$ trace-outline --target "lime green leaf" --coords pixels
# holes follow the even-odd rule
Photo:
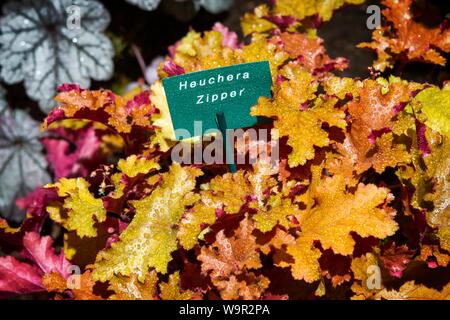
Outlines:
[[[425,124],[429,127],[449,137],[450,137],[450,88],[440,89],[436,87],[430,87],[420,92],[414,99],[412,103],[417,108],[427,117]]]
[[[131,201],[137,212],[132,221],[121,235],[119,241],[112,244],[112,248],[101,251],[98,255],[93,274],[94,279],[104,281],[109,280],[115,273],[127,276],[136,273],[140,281],[144,280],[149,268],[153,266],[158,272],[167,273],[167,263],[171,260],[171,253],[177,249],[177,227],[187,206],[191,205],[199,198],[191,192],[194,188],[196,183],[195,178],[201,175],[201,170],[182,166],[174,163],[168,173],[163,174],[163,182],[148,196],[141,200]]]

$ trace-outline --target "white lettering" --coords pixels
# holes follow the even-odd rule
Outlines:
[[[181,91],[183,89],[187,89],[187,81],[184,81],[184,83],[182,82],[180,82],[180,85],[179,90]]]
[[[182,315],[203,315],[207,317],[208,318],[210,318],[215,307],[190,306],[187,303],[186,306],[184,306],[180,307],[179,314]]]
[[[219,74],[215,76],[213,76],[207,79],[195,80],[188,82],[187,81],[187,80],[179,82],[179,89],[180,91],[184,89],[192,88],[192,89],[197,87],[198,86],[204,86],[208,84],[211,85],[218,84],[224,82],[226,79],[229,83],[235,80],[245,79],[249,79],[250,76],[248,71],[243,73],[229,74],[224,76],[224,75]]]

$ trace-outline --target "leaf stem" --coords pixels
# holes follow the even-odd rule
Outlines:
[[[141,53],[140,49],[134,44],[133,43],[131,47],[136,58],[140,67],[142,74],[145,80],[146,67],[146,64]]]

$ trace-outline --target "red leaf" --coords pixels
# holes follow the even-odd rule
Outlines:
[[[81,89],[79,85],[77,84],[65,83],[59,86],[58,85],[57,91],[60,92],[65,92],[75,90],[79,92],[81,92]]]
[[[396,246],[395,243],[391,243],[387,249],[385,249],[381,257],[381,259],[384,265],[389,272],[390,275],[397,278],[401,278],[402,275],[410,260],[414,253],[414,251],[410,250],[406,245]]]
[[[41,274],[45,274],[53,272],[59,272],[65,279],[70,275],[69,268],[71,265],[65,258],[63,252],[58,255],[56,255],[52,246],[53,242],[52,238],[49,236],[41,237],[37,232],[27,232],[23,239],[24,248],[22,252],[23,256],[31,260],[35,265],[37,269]]]
[[[37,269],[26,263],[21,262],[11,256],[4,257],[0,257],[0,298],[5,298],[15,294],[24,294],[43,291],[45,290],[42,285],[41,276]]]
[[[16,201],[16,205],[20,208],[24,210],[28,213],[35,217],[44,217],[48,215],[46,209],[48,202],[53,201],[57,201],[58,197],[55,189],[49,188],[38,187],[33,191],[29,193],[24,197],[18,198]]]
[[[126,107],[126,109],[129,115],[134,109],[139,109],[146,105],[148,105],[151,103],[150,99],[150,95],[148,91],[144,91],[134,96],[131,100],[127,102]]]
[[[278,26],[283,32],[285,30],[296,23],[296,19],[290,16],[284,16],[278,15],[276,16],[264,16],[263,18]]]
[[[47,152],[46,158],[54,172],[56,180],[65,177],[73,177],[86,176],[101,163],[107,162],[101,154],[101,141],[92,124],[76,131],[61,127],[49,130],[57,136],[47,137],[41,140]]]
[[[183,67],[179,66],[171,59],[168,59],[164,62],[163,67],[163,71],[167,73],[169,77],[170,76],[173,76],[183,74],[185,73],[185,71]]]
[[[417,141],[419,149],[423,157],[426,157],[430,155],[431,151],[427,140],[425,135],[426,127],[423,123],[417,120],[415,121],[416,127],[417,137]]]
[[[231,31],[225,26],[218,22],[213,26],[212,30],[216,31],[221,33],[223,37],[222,42],[222,46],[231,48],[232,49],[237,49],[239,46],[238,41],[238,37],[236,33]]]

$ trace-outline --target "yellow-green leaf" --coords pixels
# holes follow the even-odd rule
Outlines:
[[[313,245],[314,241],[319,241],[324,249],[332,249],[336,254],[349,255],[353,252],[355,242],[350,233],[355,232],[363,237],[373,236],[379,238],[384,238],[395,233],[397,225],[393,218],[394,210],[389,208],[379,207],[393,199],[386,188],[379,188],[372,184],[367,185],[359,184],[355,192],[351,193],[346,190],[344,177],[339,175],[322,179],[320,184],[312,183],[310,195],[316,206],[308,207],[299,219],[301,230],[295,244],[288,245],[287,252],[292,255],[295,261],[292,265],[292,271],[294,278],[312,282],[319,279],[319,264],[317,260],[322,254]],[[320,178],[317,174],[313,178],[313,180]]]
[[[136,210],[135,216],[125,231],[121,234],[118,242],[112,244],[111,248],[101,251],[98,255],[93,274],[94,279],[104,281],[109,280],[114,274],[129,275],[136,273],[139,280],[143,281],[149,268],[155,268],[156,272],[167,273],[167,265],[171,258],[171,253],[177,249],[177,227],[186,208],[194,203],[199,198],[192,191],[195,187],[197,177],[201,175],[201,170],[188,167],[182,167],[175,162],[168,173],[163,174],[163,182],[148,196],[142,199],[131,202]]]
[[[153,160],[150,160],[144,157],[137,157],[136,155],[132,155],[125,159],[120,159],[117,166],[119,170],[129,177],[134,177],[140,174],[145,174],[154,169],[160,169],[159,164]]]
[[[93,237],[97,236],[97,231],[95,227],[95,222],[102,222],[106,220],[106,212],[102,200],[94,197],[89,190],[89,184],[85,179],[81,178],[72,179],[62,178],[60,181],[50,186],[57,187],[58,196],[65,197],[63,207],[65,211],[64,213],[54,211],[54,214],[61,215],[57,217],[51,216],[53,220],[61,223],[66,229],[76,231],[77,235],[81,237]],[[68,216],[63,215],[66,212]]]
[[[166,300],[190,300],[192,297],[192,293],[190,290],[182,291],[180,285],[180,276],[178,271],[170,275],[168,283],[160,283],[160,292],[161,299]]]
[[[332,16],[334,11],[340,8],[346,4],[361,4],[366,0],[331,0],[333,1],[325,0],[278,0],[275,2],[275,6],[274,10],[276,14],[288,16],[292,16],[300,20],[314,15],[318,15],[321,20],[326,21],[330,20]]]
[[[431,128],[450,138],[450,85],[448,88],[440,89],[436,87],[431,87],[424,90],[417,94],[412,103],[414,106],[419,108],[421,112],[426,115],[426,119],[425,124]]]

